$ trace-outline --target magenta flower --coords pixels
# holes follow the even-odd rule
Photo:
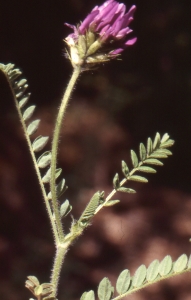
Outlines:
[[[133,31],[129,27],[130,22],[133,20],[133,16],[136,9],[135,5],[132,6],[127,13],[125,13],[126,9],[125,5],[114,0],[108,0],[100,6],[96,6],[80,25],[78,26],[67,24],[66,25],[73,29],[74,32],[68,36],[65,40],[70,49],[70,59],[74,67],[80,65],[84,67],[84,69],[88,69],[98,63],[104,62],[117,57],[126,47],[134,44],[137,39],[133,38],[129,39],[127,36]]]

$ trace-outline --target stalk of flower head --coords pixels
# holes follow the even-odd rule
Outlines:
[[[81,72],[95,67],[99,64],[118,57],[128,46],[132,45],[136,42],[136,38],[129,38],[128,36],[132,31],[129,27],[130,22],[133,20],[133,16],[136,8],[134,5],[126,12],[126,7],[123,3],[119,3],[114,0],[108,0],[100,6],[96,6],[84,20],[81,24],[76,26],[67,24],[66,25],[74,31],[65,40],[65,41],[69,49],[68,59],[69,58],[74,69],[73,74],[65,91],[58,114],[53,137],[52,147],[51,174],[50,187],[52,196],[53,210],[55,214],[55,220],[58,232],[59,240],[57,246],[57,252],[52,272],[51,282],[55,287],[55,297],[56,295],[61,266],[70,243],[82,233],[82,228],[77,228],[77,223],[74,223],[69,234],[65,236],[63,231],[56,193],[56,168],[58,145],[62,123],[66,108],[77,80]]]

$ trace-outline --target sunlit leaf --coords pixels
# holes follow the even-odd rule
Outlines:
[[[150,167],[146,166],[140,166],[139,168],[138,166],[138,171],[144,172],[147,173],[156,173],[156,170]]]
[[[131,150],[131,158],[134,169],[135,168],[138,166],[138,158],[134,150]]]
[[[36,132],[36,131],[38,128],[40,122],[39,118],[38,120],[35,120],[30,123],[27,128],[27,132],[29,135],[29,136]]]
[[[69,214],[72,209],[72,207],[69,202],[68,200],[65,200],[63,204],[61,205],[60,209],[60,213],[61,217],[65,217]]]
[[[48,141],[49,137],[45,136],[46,137],[40,136],[38,137],[37,137],[34,141],[32,145],[33,151],[36,152],[41,151],[46,145]]]
[[[113,185],[116,190],[119,188],[119,177],[118,173],[116,173],[113,179]]]
[[[169,274],[172,268],[172,260],[171,256],[167,255],[161,262],[159,266],[159,272],[161,276],[165,276]]]
[[[130,188],[120,187],[120,189],[119,187],[117,191],[121,192],[130,193],[136,193],[136,191],[135,190]]]
[[[161,140],[160,139],[160,135],[157,131],[157,133],[154,139],[153,145],[153,149],[155,149],[159,147]]]
[[[176,261],[173,266],[173,269],[175,273],[177,273],[181,272],[185,269],[186,269],[187,264],[188,260],[188,258],[186,254],[182,254]]]
[[[49,151],[44,152],[42,155],[41,155],[37,161],[38,167],[40,168],[44,168],[48,166],[49,164],[50,166],[51,158],[51,152]]]
[[[157,277],[159,273],[159,262],[158,260],[154,260],[149,266],[147,270],[147,275],[146,277],[148,282],[153,282]]]
[[[125,161],[122,161],[122,171],[125,177],[127,177],[129,173],[129,169]]]
[[[119,276],[116,283],[116,289],[119,294],[123,294],[127,292],[130,286],[130,283],[131,279],[129,270],[126,269],[122,271]]]
[[[112,294],[113,288],[112,290],[112,286],[108,278],[104,277],[106,278],[103,278],[98,287],[98,296],[100,300],[110,300]]]
[[[112,206],[120,202],[120,200],[111,200],[107,202],[103,205],[106,207]]]
[[[140,143],[139,150],[140,157],[141,161],[144,161],[145,160],[147,155],[146,150],[146,149],[143,143]]]
[[[157,159],[153,158],[149,158],[145,160],[144,163],[149,164],[161,166],[163,166],[163,163]]]
[[[138,287],[142,286],[143,282],[145,281],[147,269],[146,269],[145,265],[142,265],[136,270],[135,274],[132,279],[132,286],[134,287]]]
[[[129,180],[141,182],[145,183],[149,181],[144,177],[137,175],[131,175],[133,176],[129,177]]]
[[[31,117],[36,107],[37,106],[33,105],[29,107],[24,111],[23,116],[23,120],[26,121]]]
[[[150,137],[147,139],[147,154],[150,155],[151,154],[153,150],[152,141]]]

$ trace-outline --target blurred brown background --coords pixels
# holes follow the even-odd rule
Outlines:
[[[162,259],[165,255],[170,254],[174,260],[183,253],[190,254],[190,245],[188,241],[191,236],[191,188],[190,184],[191,166],[191,30],[191,2],[184,0],[138,0],[125,2],[129,6],[136,3],[137,9],[132,26],[139,41],[133,47],[129,47],[124,53],[121,61],[114,61],[101,67],[96,71],[85,73],[81,76],[69,106],[63,129],[63,137],[60,143],[59,164],[69,187],[62,200],[68,198],[73,206],[73,217],[77,218],[91,196],[96,190],[105,190],[106,194],[112,189],[111,182],[115,173],[120,171],[121,159],[129,160],[129,152],[132,148],[137,151],[140,142],[145,142],[148,136],[153,137],[157,131],[163,133],[168,132],[176,142],[173,151],[174,155],[167,160],[163,168],[158,168],[158,174],[148,176],[149,184],[130,185],[137,189],[137,194],[131,196],[118,194],[115,198],[121,198],[121,204],[104,210],[96,217],[93,223],[71,249],[67,256],[60,283],[59,299],[78,299],[83,291],[96,288],[101,279],[107,275],[114,285],[117,277],[123,269],[128,268],[133,273],[143,262],[147,267],[154,258]],[[0,97],[1,101],[0,120],[0,300],[20,300],[29,299],[32,295],[23,287],[27,275],[36,275],[41,282],[48,282],[54,251],[54,246],[48,220],[38,184],[15,108],[4,78],[0,75]],[[82,20],[91,9],[102,1],[71,0],[66,2],[58,0],[18,1],[9,0],[0,2],[0,62],[5,63],[11,62],[23,70],[24,77],[28,79],[29,89],[32,93],[30,104],[38,104],[34,117],[42,119],[38,134],[51,135],[60,99],[72,70],[69,62],[64,57],[64,44],[62,39],[70,33],[64,22],[74,24]],[[128,297],[133,300],[181,300],[191,299],[191,274],[168,280]],[[66,232],[72,220],[68,216],[65,223]]]

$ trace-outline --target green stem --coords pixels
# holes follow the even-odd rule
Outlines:
[[[51,170],[51,174],[50,187],[52,196],[52,200],[53,210],[55,215],[55,219],[57,227],[58,232],[59,240],[62,243],[64,239],[64,234],[61,220],[59,210],[58,201],[57,203],[56,186],[56,167],[58,150],[58,146],[63,117],[66,110],[67,105],[77,80],[81,72],[81,67],[75,67],[72,76],[67,87],[63,97],[56,121],[56,123],[53,137],[52,148]]]
[[[22,116],[21,110],[20,110],[16,96],[14,90],[10,81],[6,73],[4,73],[9,84],[9,86],[11,90],[16,107],[21,123],[23,128],[26,139],[28,146],[32,159],[40,186],[44,200],[48,214],[51,224],[56,245],[58,242],[58,235],[57,230],[54,219],[53,220],[50,204],[47,196],[46,193],[44,185],[41,179],[41,176],[40,171],[38,167],[35,155],[33,151],[31,141],[29,136],[27,132],[27,128]]]
[[[68,246],[68,242],[66,246],[67,247],[58,247],[57,250],[55,258],[52,272],[51,277],[51,285],[52,283],[54,287],[54,291],[53,296],[56,297],[58,288],[59,279],[63,262],[69,245]]]

